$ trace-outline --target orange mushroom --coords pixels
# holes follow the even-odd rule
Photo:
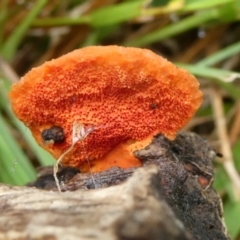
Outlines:
[[[134,157],[133,152],[138,149],[142,149],[151,142],[153,136],[160,132],[172,140],[176,133],[189,121],[199,107],[202,101],[202,94],[199,89],[199,84],[195,78],[185,70],[180,69],[163,58],[146,49],[130,48],[115,46],[92,46],[74,51],[59,58],[45,63],[41,67],[34,68],[21,79],[18,83],[13,85],[10,94],[11,101],[13,110],[17,117],[29,127],[38,144],[51,153],[56,158],[64,155],[61,164],[79,168],[83,171],[89,171],[89,167],[85,161],[89,160],[92,172],[100,171],[115,166],[125,168],[142,165],[140,161]],[[77,141],[73,143],[75,134],[79,135]],[[77,128],[73,135],[73,125]]]

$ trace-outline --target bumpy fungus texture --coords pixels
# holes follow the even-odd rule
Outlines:
[[[115,166],[126,168],[134,166],[140,166],[141,162],[133,156],[133,151],[144,147],[151,142],[152,137],[160,132],[169,138],[173,139],[178,131],[189,121],[199,107],[202,101],[202,94],[199,89],[199,84],[195,78],[185,70],[180,69],[163,58],[146,49],[130,48],[115,46],[92,46],[74,51],[59,58],[45,63],[41,67],[34,68],[21,79],[18,83],[14,84],[10,92],[10,97],[13,110],[18,118],[28,126],[36,140],[42,147],[52,153],[54,157],[58,158],[72,145],[72,131],[73,123],[77,122],[87,129],[93,129],[84,140],[76,143],[72,151],[64,157],[62,164],[77,167],[84,171],[90,170],[85,160],[90,160],[91,171],[99,171]],[[44,143],[42,136],[44,130],[50,129],[55,126],[62,128],[64,137],[61,141]]]

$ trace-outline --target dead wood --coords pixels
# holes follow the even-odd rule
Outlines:
[[[64,168],[58,173],[63,193],[56,192],[56,188],[52,174],[52,169],[46,168],[42,169],[37,180],[31,185],[45,190],[28,187],[15,187],[0,185],[0,239],[61,239],[65,240],[84,239],[121,239],[125,240],[190,239],[208,240],[217,239],[228,239],[222,215],[221,200],[212,186],[213,178],[213,167],[212,162],[216,155],[215,151],[210,147],[205,140],[192,133],[184,133],[178,135],[174,141],[170,141],[161,135],[156,136],[151,144],[143,150],[134,152],[135,156],[143,161],[143,168],[126,170],[115,168],[100,173],[90,174],[80,174],[74,169]]]

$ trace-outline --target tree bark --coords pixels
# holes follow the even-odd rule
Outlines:
[[[216,191],[212,188],[213,176],[213,168],[212,161],[216,157],[216,153],[205,140],[192,133],[183,133],[178,135],[173,142],[160,135],[156,136],[151,144],[144,149],[134,153],[143,163],[143,167],[136,169],[124,169],[114,168],[100,173],[88,174],[79,174],[75,169],[63,168],[58,174],[63,192],[57,192],[51,169],[47,168],[42,169],[37,180],[28,186],[24,187],[16,187],[0,185],[0,239],[8,239],[13,240],[18,239],[54,239],[73,240],[78,239],[95,240],[99,239],[110,240],[156,240],[160,239],[175,240],[196,240],[229,239],[226,230],[223,219],[221,201]]]

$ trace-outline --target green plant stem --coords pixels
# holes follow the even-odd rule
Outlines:
[[[240,50],[240,42],[236,42],[238,43],[232,44],[232,45],[227,47],[208,57],[207,57],[201,61],[198,62],[197,65],[206,66],[211,66],[227,58],[232,56],[233,55],[239,54]]]
[[[109,26],[123,22],[134,18],[140,15],[141,13],[141,8],[143,0],[139,0],[141,1],[137,1],[125,2],[114,5],[112,5],[97,9],[87,15],[84,15],[76,18],[64,17],[58,18],[40,19],[36,19],[34,22],[34,26],[51,26],[68,25],[72,25],[87,24],[93,27],[100,27]]]
[[[154,42],[162,40],[168,38],[186,31],[193,28],[200,26],[205,23],[215,19],[218,17],[218,11],[214,9],[212,10],[206,11],[199,13],[201,14],[196,14],[186,18],[178,22],[172,24],[163,28],[157,30],[139,38],[138,39],[126,41],[124,44],[126,46],[138,46],[138,47],[150,44]]]
[[[230,82],[236,78],[240,78],[240,73],[235,72],[231,71],[217,69],[208,67],[195,65],[181,64],[179,62],[178,66],[184,68],[188,70],[193,74],[202,77],[209,79],[213,82],[217,84],[221,87],[226,91],[227,91],[229,95],[233,97],[234,99],[239,100],[240,98],[240,89],[238,89],[235,85]]]
[[[222,1],[216,0],[202,0],[200,1],[187,1],[186,6],[183,7],[183,10],[184,12],[189,11],[198,11],[203,9],[216,7],[220,5],[228,4],[235,1],[236,0],[220,0]]]

